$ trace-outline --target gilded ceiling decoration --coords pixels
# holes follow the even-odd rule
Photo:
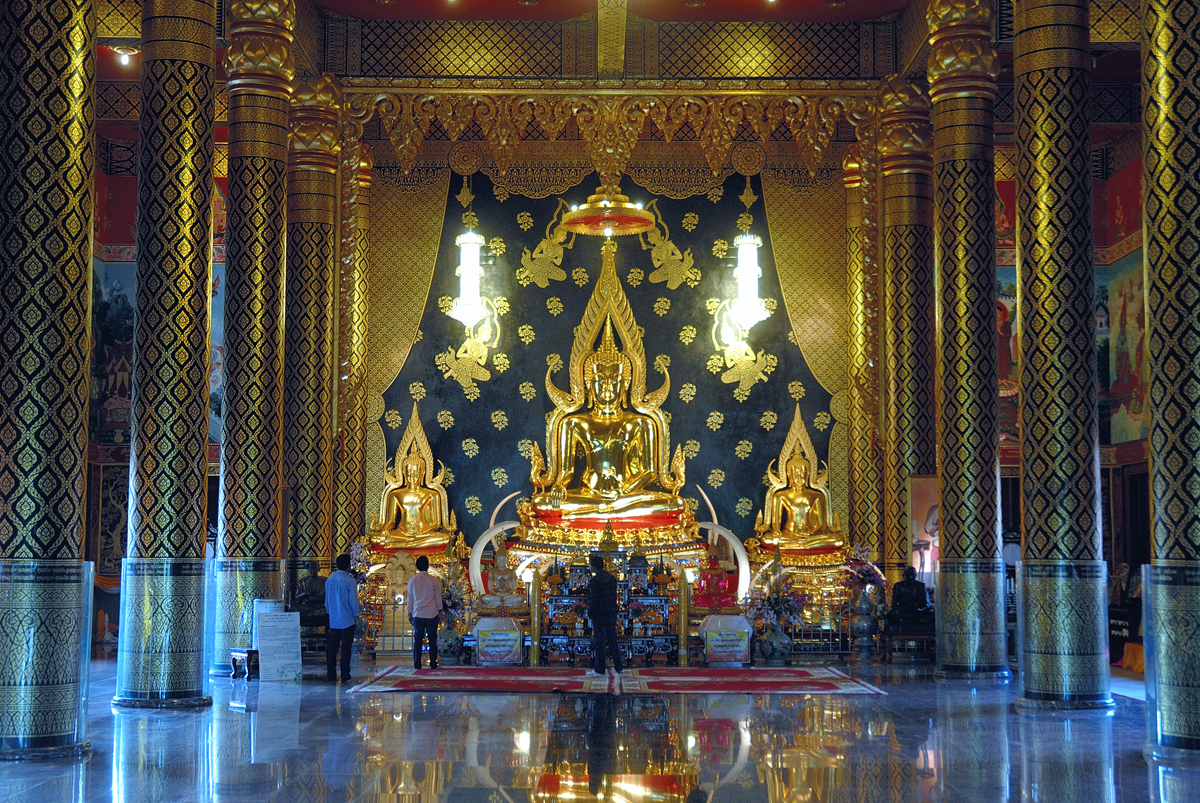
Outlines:
[[[555,141],[572,120],[581,134],[589,160],[607,188],[616,186],[633,156],[648,118],[660,138],[669,143],[686,122],[696,134],[702,151],[714,176],[720,176],[729,160],[739,128],[745,120],[763,143],[769,142],[780,123],[785,123],[809,172],[815,174],[841,118],[858,127],[869,117],[873,102],[866,96],[836,92],[837,87],[815,86],[811,94],[722,92],[710,94],[687,94],[675,90],[621,94],[597,91],[582,93],[568,91],[445,93],[431,87],[408,92],[371,89],[352,85],[347,88],[346,113],[360,124],[367,122],[377,111],[394,149],[402,172],[411,171],[435,119],[453,143],[475,122],[485,138],[499,177],[503,179],[515,162],[519,146],[534,124],[548,140]]]

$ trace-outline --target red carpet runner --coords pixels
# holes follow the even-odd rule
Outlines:
[[[585,677],[585,669],[516,667],[512,668],[461,667],[415,670],[409,667],[391,666],[351,690],[358,693],[459,691],[468,692],[527,693],[534,692],[663,694],[668,693],[730,694],[761,693],[784,694],[885,694],[881,690],[834,669],[825,667],[752,669],[640,668],[628,670],[621,676],[619,690],[611,677]]]

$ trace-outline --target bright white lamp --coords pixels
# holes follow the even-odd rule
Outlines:
[[[470,230],[456,238],[455,243],[460,249],[460,263],[456,272],[460,279],[460,290],[459,297],[455,299],[449,315],[468,327],[472,326],[486,315],[486,310],[480,295],[480,280],[483,272],[480,263],[480,250],[485,241],[482,236]]]
[[[764,301],[758,297],[758,281],[762,274],[757,259],[757,250],[762,244],[761,237],[746,233],[733,238],[738,252],[738,265],[734,272],[737,283],[737,296],[733,304],[733,316],[737,323],[747,330],[768,316]]]

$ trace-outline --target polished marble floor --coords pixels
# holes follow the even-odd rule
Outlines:
[[[1200,775],[1149,765],[1143,757],[1145,703],[1120,695],[1114,712],[1065,715],[1017,713],[1014,686],[934,681],[927,667],[891,666],[852,671],[888,692],[887,696],[697,695],[645,696],[466,694],[349,694],[348,687],[317,681],[294,684],[213,682],[213,708],[194,712],[112,711],[115,662],[99,660],[92,665],[90,734],[94,751],[89,761],[0,764],[0,801],[55,803],[62,801],[379,801],[512,803],[564,800],[799,803],[803,801],[1016,801],[1078,803],[1200,800]],[[355,666],[356,678],[370,675],[371,665]]]

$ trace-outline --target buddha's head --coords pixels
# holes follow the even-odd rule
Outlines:
[[[418,487],[425,468],[424,461],[419,455],[414,452],[409,454],[405,459],[402,466],[402,471],[406,487]]]
[[[631,382],[632,362],[617,349],[612,330],[611,319],[607,319],[603,337],[600,347],[586,358],[584,365],[585,380],[588,385],[593,404],[603,408],[613,408],[622,405]]]
[[[802,455],[796,455],[790,462],[788,468],[788,475],[791,487],[805,487],[808,485],[809,473],[809,465]]]

